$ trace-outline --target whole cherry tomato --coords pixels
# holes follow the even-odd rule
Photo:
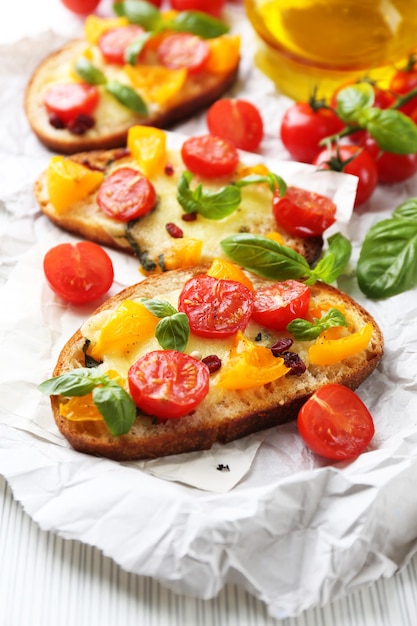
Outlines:
[[[317,454],[329,459],[339,461],[353,459],[366,449],[374,435],[374,425],[373,420],[366,406],[355,392],[341,384],[327,384],[316,391],[301,408],[298,415],[298,429],[301,436],[309,448]]]
[[[361,205],[369,199],[374,191],[378,182],[378,175],[377,166],[375,160],[369,152],[365,149],[355,145],[341,145],[337,147],[330,149],[325,148],[318,153],[312,162],[321,168],[344,172],[358,177],[358,181],[357,192],[354,205],[356,207]]]
[[[83,83],[62,83],[50,86],[43,96],[43,102],[49,114],[54,115],[66,125],[74,120],[80,115],[89,115],[93,112],[99,101],[99,92],[97,87]]]
[[[391,79],[389,87],[391,91],[401,97],[413,90],[417,88],[417,65],[414,56],[411,56],[405,67],[397,70]],[[407,115],[411,115],[417,106],[417,95],[416,95],[398,109]]]
[[[235,169],[239,160],[238,152],[233,144],[219,137],[208,134],[206,135],[194,136],[184,141],[181,150],[182,159],[187,168],[193,173],[208,178],[217,178],[231,174]]]
[[[417,172],[417,153],[405,154],[398,154],[381,151],[374,139],[367,133],[363,145],[366,149],[374,158],[376,163],[378,174],[378,182],[384,184],[392,184],[405,181]]]
[[[142,216],[152,210],[156,202],[156,193],[152,184],[142,173],[135,169],[127,167],[120,167],[113,171],[104,181],[100,187],[97,196],[97,204],[107,215],[120,221],[125,222]]]
[[[219,17],[222,11],[225,4],[225,0],[170,0],[171,7],[176,10],[181,11],[189,10],[200,11],[205,12],[216,17]]]
[[[339,132],[346,126],[335,113],[329,108],[322,107],[316,108],[307,102],[300,102],[292,105],[286,110],[281,123],[280,132],[281,140],[287,150],[293,159],[302,162],[311,163],[319,150],[321,140]]]
[[[273,200],[273,214],[278,224],[290,234],[297,237],[306,237],[321,236],[325,230],[331,226],[335,221],[336,209],[336,205],[327,197],[308,190],[290,186],[291,187],[287,187],[285,195],[281,197],[278,190],[274,193]]]
[[[107,63],[122,65],[126,63],[125,58],[125,52],[129,45],[137,38],[145,32],[141,26],[133,24],[109,29],[102,34],[98,41],[98,46],[103,56]]]
[[[251,291],[241,283],[236,281],[215,278],[208,275],[200,275],[188,280],[181,292],[178,306],[179,310],[187,315],[191,331],[198,336],[212,338],[219,338],[231,336],[239,330],[245,330],[253,311],[253,299]]]
[[[100,2],[100,0],[61,0],[62,4],[68,9],[73,12],[80,15],[86,15],[93,12],[96,9]]]
[[[290,322],[297,318],[305,318],[308,314],[310,299],[310,290],[308,286],[296,280],[287,280],[258,288],[254,293],[254,307],[252,317],[254,321],[265,327],[277,330],[285,330]]]
[[[189,74],[195,74],[201,71],[204,67],[209,57],[210,49],[206,41],[199,36],[184,32],[179,32],[164,37],[157,51],[158,60],[161,65],[173,70],[185,68]]]
[[[182,417],[195,409],[208,393],[210,375],[208,366],[204,363],[187,354],[173,350],[157,350],[144,355],[130,367],[128,374],[129,389],[136,406],[146,413],[161,419],[174,419]]]
[[[260,113],[257,107],[250,102],[241,99],[223,98],[216,101],[209,109],[207,115],[207,123],[209,131],[211,134],[227,140],[234,144],[239,149],[253,151],[257,149],[263,138],[263,121]]]
[[[114,278],[113,262],[103,248],[92,242],[80,242],[75,244],[67,243],[60,244],[50,249],[44,257],[43,266],[45,276],[49,285],[54,292],[65,300],[73,304],[82,304],[91,302],[105,295],[112,285]]]

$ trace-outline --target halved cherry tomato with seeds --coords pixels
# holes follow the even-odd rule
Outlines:
[[[110,29],[104,32],[99,39],[98,45],[103,56],[108,63],[122,65],[126,63],[125,58],[125,52],[128,47],[134,40],[142,35],[145,31],[141,26],[133,24]]]
[[[56,115],[64,124],[67,124],[75,119],[80,115],[91,115],[98,103],[99,99],[99,92],[97,87],[83,83],[72,82],[74,83],[63,83],[54,85],[48,88],[44,95],[43,100],[45,106],[48,113]]]
[[[298,415],[298,429],[301,436],[309,448],[317,454],[329,459],[341,461],[355,458],[368,446],[374,434],[374,425],[372,417],[368,409],[356,393],[350,389],[340,384],[327,384],[316,391],[301,408]]]
[[[210,49],[206,41],[196,35],[189,33],[181,32],[183,33],[177,33],[164,37],[157,51],[158,60],[162,66],[172,69],[177,69],[186,68],[189,74],[198,73],[203,69],[209,57]]]
[[[129,390],[136,405],[144,412],[160,419],[174,419],[182,417],[195,409],[208,393],[210,373],[208,366],[204,363],[187,354],[173,350],[158,350],[146,354],[131,366],[128,373]]]
[[[308,286],[296,280],[287,280],[258,288],[254,293],[254,305],[252,317],[254,321],[265,327],[277,330],[285,330],[290,322],[297,318],[306,318],[309,310],[310,296],[310,290]]]
[[[152,184],[142,173],[135,169],[128,167],[120,167],[113,172],[105,179],[98,192],[97,197],[97,203],[104,212],[111,217],[124,222],[140,217],[152,210],[156,203],[156,194],[155,189]]]
[[[181,150],[181,154],[183,161],[186,166],[192,173],[208,178],[216,178],[225,176],[231,174],[235,169],[239,161],[238,153],[235,147],[229,142],[219,137],[208,134],[191,137],[184,142]]]
[[[275,191],[273,198],[273,213],[277,223],[287,231],[290,235],[304,237],[319,236],[336,221],[336,206],[331,199],[318,193],[296,187],[289,186],[286,190],[285,196],[281,197],[278,190]]]
[[[257,107],[250,102],[242,99],[222,98],[214,103],[209,109],[207,115],[207,123],[210,134],[220,137],[229,141],[238,148],[243,150],[252,151],[256,150],[261,142],[263,137],[263,120]]]
[[[179,298],[179,310],[187,315],[191,331],[198,336],[210,338],[219,338],[231,336],[239,330],[245,329],[251,317],[253,309],[253,301],[252,292],[241,283],[231,280],[219,279],[206,275],[198,275],[188,280],[184,286]]]

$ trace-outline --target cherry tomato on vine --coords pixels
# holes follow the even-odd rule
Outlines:
[[[179,310],[187,315],[191,331],[198,336],[212,338],[219,338],[231,336],[239,330],[245,330],[253,311],[253,299],[252,292],[240,282],[224,279],[219,279],[206,275],[199,275],[188,280],[181,292],[178,306]]]
[[[209,57],[210,49],[206,41],[199,36],[184,32],[180,32],[165,36],[159,46],[157,52],[158,60],[161,65],[173,70],[185,68],[189,74],[195,74],[201,71],[204,67]]]
[[[377,166],[375,160],[367,150],[355,145],[341,145],[330,150],[326,148],[320,151],[313,160],[313,164],[318,166],[322,169],[331,169],[337,171],[341,171],[358,177],[358,181],[357,192],[354,205],[356,207],[361,205],[369,199],[374,191],[378,182],[378,175]]]
[[[311,163],[320,148],[320,144],[321,140],[339,132],[346,126],[331,109],[323,107],[317,109],[308,102],[301,102],[294,104],[287,109],[282,119],[280,131],[281,140],[287,150],[293,159],[302,162]]]
[[[392,184],[405,181],[417,172],[417,153],[405,154],[398,154],[386,152],[382,152],[373,138],[367,134],[364,141],[363,145],[366,149],[374,158],[376,163],[378,174],[378,182],[384,184]]]
[[[44,257],[43,266],[45,276],[49,285],[54,292],[68,302],[75,304],[82,304],[94,301],[107,293],[114,281],[114,273],[112,261],[103,248],[92,242],[80,242],[75,244],[67,243],[60,244],[50,249]]]
[[[405,68],[397,70],[391,79],[389,87],[391,91],[401,97],[417,87],[417,65],[411,59],[409,64]],[[407,115],[411,115],[417,106],[417,96],[414,96],[407,102],[398,109]]]
[[[106,31],[102,34],[98,41],[98,45],[103,56],[108,63],[120,65],[125,65],[125,52],[129,45],[137,38],[144,33],[144,29],[140,25],[130,24],[129,25],[113,28]]]
[[[205,12],[215,17],[219,17],[225,4],[225,0],[170,0],[171,7],[178,11],[192,10]]]
[[[93,12],[96,9],[100,2],[100,0],[61,0],[62,4],[68,9],[74,13],[81,15],[86,15]]]
[[[234,145],[230,142],[210,134],[206,134],[192,137],[184,141],[181,150],[182,159],[187,168],[193,173],[208,178],[217,178],[231,174],[235,169],[238,163],[239,159],[238,153]]]
[[[252,317],[254,321],[265,327],[277,330],[285,330],[290,322],[297,318],[301,318],[305,319],[308,313],[310,301],[310,290],[308,286],[296,280],[287,280],[258,288],[254,293],[254,306]]]
[[[273,213],[277,223],[291,235],[303,237],[321,236],[325,230],[335,222],[336,217],[336,205],[327,197],[311,191],[295,187],[287,187],[285,195],[281,197],[278,190],[275,191],[273,198]]]
[[[208,366],[188,354],[172,350],[157,350],[144,355],[130,367],[128,374],[129,389],[136,406],[146,413],[161,419],[174,419],[182,417],[195,409],[208,393],[210,375]]]
[[[262,117],[257,107],[250,102],[242,99],[223,98],[216,101],[209,109],[207,115],[207,123],[209,131],[211,134],[227,140],[234,144],[236,148],[249,151],[253,151],[258,148],[262,140],[264,131]]]
[[[77,83],[64,83],[53,85],[45,92],[43,100],[45,107],[49,114],[56,115],[65,125],[74,120],[80,115],[91,115],[98,103],[99,99],[99,92],[97,87],[83,83]]]
[[[97,203],[104,212],[111,217],[120,221],[125,222],[142,216],[152,210],[156,202],[156,194],[155,189],[150,181],[140,172],[135,169],[127,167],[120,167],[113,171],[104,181],[99,189],[97,196]]]
[[[374,425],[372,417],[366,406],[355,392],[341,384],[327,384],[316,391],[301,408],[298,415],[298,429],[301,436],[309,448],[319,455],[332,460],[340,461],[353,459],[366,449],[374,435]]]

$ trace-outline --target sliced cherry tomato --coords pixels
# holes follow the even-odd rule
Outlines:
[[[174,419],[182,417],[195,409],[208,393],[210,375],[208,366],[202,362],[187,354],[173,350],[158,350],[146,354],[131,366],[128,373],[128,381],[130,392],[136,405],[146,413],[161,419]]]
[[[405,181],[417,172],[417,153],[405,154],[405,155],[386,152],[382,152],[376,142],[370,135],[366,134],[363,145],[366,149],[374,158],[376,163],[378,174],[378,182],[382,184],[392,184]]]
[[[182,290],[179,299],[179,310],[187,315],[191,331],[198,336],[210,338],[219,338],[231,336],[239,330],[245,330],[253,311],[253,297],[251,291],[241,283],[236,281],[219,279],[206,275],[200,275],[189,279]]]
[[[99,99],[99,92],[97,87],[83,83],[63,83],[54,85],[48,88],[44,95],[43,100],[45,106],[48,113],[56,115],[65,125],[76,119],[80,115],[91,115],[98,103]]]
[[[312,395],[302,407],[298,415],[298,429],[301,436],[310,449],[316,453],[326,458],[339,461],[353,459],[366,449],[374,434],[374,425],[373,420],[366,406],[355,392],[341,384],[326,384]]]
[[[254,292],[254,307],[252,317],[254,321],[265,327],[277,330],[286,330],[287,325],[293,320],[297,318],[301,318],[305,319],[308,313],[310,300],[310,290],[308,286],[296,280],[287,280],[259,288]]]
[[[67,243],[60,244],[50,249],[45,255],[43,265],[44,271],[48,284],[54,292],[68,302],[75,304],[84,304],[95,300],[105,295],[112,285],[114,278],[113,262],[103,248],[92,242],[80,242],[75,244]]]
[[[171,7],[178,11],[192,10],[205,12],[214,16],[219,17],[225,4],[225,0],[210,0],[210,2],[207,0],[170,0]]]
[[[243,150],[252,151],[256,150],[261,142],[264,134],[262,117],[257,107],[250,102],[240,99],[223,98],[215,102],[209,109],[207,115],[207,123],[209,131],[212,135],[220,137],[232,143],[235,147]]]
[[[126,63],[125,58],[125,52],[128,47],[134,40],[142,35],[145,31],[140,25],[130,24],[129,25],[113,28],[106,31],[99,37],[98,45],[105,60],[109,63],[123,65]]]
[[[155,189],[150,181],[142,174],[138,170],[128,167],[120,167],[107,177],[99,189],[97,196],[97,203],[102,210],[109,216],[118,220],[124,222],[140,217],[152,210],[156,202],[156,194]]]
[[[231,174],[235,169],[238,163],[239,159],[238,153],[235,147],[229,142],[219,137],[209,134],[189,138],[183,143],[181,151],[182,158],[187,168],[193,173],[208,178],[217,178]]]
[[[181,32],[174,33],[163,38],[157,52],[158,60],[160,64],[170,69],[177,69],[186,68],[189,74],[194,74],[201,71],[209,58],[210,48],[205,40],[190,33]]]
[[[324,169],[331,169],[353,175],[358,177],[358,183],[356,196],[354,206],[359,206],[366,202],[372,195],[378,182],[378,177],[377,166],[375,160],[367,150],[355,145],[341,145],[337,148],[333,148],[329,151],[326,147],[318,153],[312,163]]]
[[[80,15],[86,15],[93,12],[97,7],[100,1],[101,0],[61,0],[62,4],[68,9],[73,12]]]
[[[287,231],[290,235],[304,237],[321,236],[325,230],[331,226],[335,221],[336,217],[336,205],[327,197],[317,193],[299,188],[290,186],[288,187],[284,196],[280,198],[279,189],[276,190],[273,197],[273,213],[277,223]]]
[[[285,112],[281,123],[280,132],[281,140],[287,150],[293,159],[302,162],[311,163],[317,153],[320,149],[320,141],[325,138],[337,133],[343,129],[345,125],[340,119],[331,109],[323,107],[316,108],[307,102],[301,102],[291,105]]]

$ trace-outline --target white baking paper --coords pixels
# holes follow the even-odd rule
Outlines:
[[[0,30],[0,285],[0,470],[25,509],[42,528],[96,546],[130,572],[153,577],[176,592],[211,599],[227,582],[238,583],[265,602],[272,616],[284,618],[334,599],[382,576],[390,576],[407,562],[416,550],[417,495],[414,488],[417,462],[417,296],[415,290],[384,301],[368,301],[356,286],[354,270],[362,238],[372,223],[387,216],[406,198],[417,196],[417,178],[400,185],[378,189],[369,203],[350,217],[349,202],[355,182],[351,177],[331,175],[324,184],[346,210],[340,211],[338,226],[353,242],[352,264],[339,284],[374,315],[383,330],[387,347],[381,365],[358,391],[374,417],[376,434],[368,450],[352,463],[330,464],[310,453],[298,436],[294,422],[226,446],[216,446],[212,451],[143,463],[118,463],[73,452],[57,431],[50,415],[48,399],[38,395],[37,384],[49,375],[62,345],[89,313],[89,307],[75,308],[61,303],[44,284],[41,264],[44,252],[53,244],[72,238],[60,232],[41,215],[32,196],[32,183],[51,157],[29,130],[23,111],[23,95],[28,76],[42,56],[81,31],[81,20],[71,15],[55,0],[45,0],[42,13],[28,0],[22,1],[10,11]],[[259,152],[263,157],[285,162],[278,173],[306,181],[307,166],[291,163],[279,139],[279,122],[290,100],[276,93],[273,84],[253,67],[254,36],[237,3],[227,7],[235,31],[243,34],[241,76],[230,94],[256,102],[262,112],[266,133]],[[112,293],[140,277],[134,260],[110,251],[117,276]],[[177,128],[187,135],[206,131],[204,113]],[[229,466],[230,472],[216,470],[218,465]]]

